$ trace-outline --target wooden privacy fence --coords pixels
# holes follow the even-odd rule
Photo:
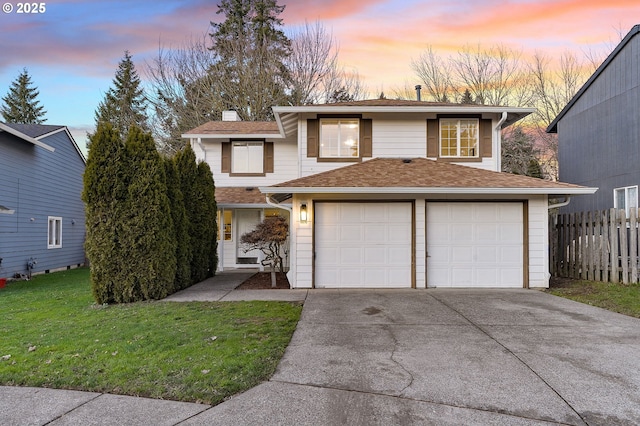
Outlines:
[[[549,216],[550,264],[552,276],[598,281],[632,283],[638,282],[638,243],[639,223],[636,209],[631,209],[627,218],[625,210],[611,209],[610,210],[565,214],[553,214]]]

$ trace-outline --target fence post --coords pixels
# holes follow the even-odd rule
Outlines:
[[[618,245],[619,241],[618,236],[618,225],[617,227],[618,219],[617,210],[611,207],[610,212],[610,233],[610,255],[611,273],[609,281],[615,283],[619,282],[618,253]]]
[[[620,260],[622,272],[622,280],[623,284],[629,284],[629,273],[628,250],[628,240],[626,212],[623,208],[617,212],[620,220],[619,232],[620,244]]]
[[[601,234],[601,228],[600,224],[601,218],[601,211],[594,211],[594,225],[593,229],[594,237],[594,248],[593,252],[594,268],[594,275],[593,279],[596,281],[602,281],[601,264],[601,254],[604,247],[602,242],[603,238]]]
[[[601,255],[602,263],[602,275],[603,273],[602,282],[609,282],[610,270],[610,255],[611,247],[609,235],[610,224],[609,211],[605,210],[602,213],[602,232],[603,230],[602,245]]]
[[[630,236],[629,247],[629,258],[631,273],[631,283],[638,283],[638,249],[637,242],[638,244],[637,223],[637,208],[630,208],[630,216],[629,220],[630,224],[629,229]]]

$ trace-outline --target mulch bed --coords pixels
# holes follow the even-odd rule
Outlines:
[[[241,290],[245,290],[290,289],[290,285],[287,278],[285,273],[276,272],[276,286],[274,289],[271,285],[271,272],[258,272],[243,282],[237,289]]]

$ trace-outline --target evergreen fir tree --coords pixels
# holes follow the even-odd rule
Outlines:
[[[475,102],[471,93],[468,88],[467,88],[463,94],[461,99],[460,102],[462,104],[474,104]]]
[[[130,126],[135,125],[145,131],[149,131],[147,112],[146,114],[147,101],[141,86],[141,81],[136,70],[131,56],[128,51],[125,51],[125,56],[120,62],[115,77],[112,81],[113,85],[107,92],[103,101],[101,101],[95,113],[96,128],[100,123],[107,122],[111,123],[124,140],[126,138]]]
[[[204,252],[203,256],[207,269],[202,271],[208,277],[214,276],[218,266],[217,246],[217,236],[218,232],[217,215],[217,206],[215,198],[215,185],[212,173],[208,164],[204,162],[199,162],[197,169],[197,178],[196,185],[199,189],[201,194],[202,232],[202,244],[204,248]]]
[[[5,122],[10,123],[35,124],[41,124],[45,121],[44,116],[46,112],[37,99],[39,92],[34,86],[33,88],[31,79],[26,68],[24,68],[22,73],[18,77],[12,84],[6,96],[1,99],[5,104],[0,110]]]
[[[265,120],[272,117],[271,106],[285,103],[287,99],[286,88],[289,81],[289,75],[284,61],[291,51],[290,41],[281,29],[282,19],[278,17],[286,7],[277,5],[277,0],[221,0],[217,14],[225,15],[225,20],[220,23],[211,23],[213,30],[211,36],[213,43],[212,49],[219,58],[212,72],[223,84],[228,84],[228,88],[224,90],[223,99],[227,109],[237,110],[243,120]]]

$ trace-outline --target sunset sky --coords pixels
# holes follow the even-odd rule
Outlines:
[[[279,0],[286,8],[282,15],[285,33],[295,30],[306,22],[320,21],[339,43],[341,64],[358,72],[373,96],[409,84],[419,84],[409,64],[429,45],[442,54],[456,53],[465,44],[488,46],[502,44],[532,56],[537,50],[556,58],[567,49],[583,57],[586,51],[607,55],[632,27],[640,22],[640,0],[368,0]],[[219,20],[216,0],[99,0],[56,0],[43,2],[45,12],[36,14],[17,13],[20,3],[12,0],[1,0],[3,10],[0,14],[0,97],[5,96],[11,84],[26,66],[40,93],[39,100],[46,110],[46,124],[67,124],[78,143],[84,148],[86,131],[93,130],[95,109],[110,86],[119,62],[127,49],[131,53],[139,73],[143,78],[145,65],[156,57],[160,46],[167,48],[179,45],[191,36],[200,37],[209,30],[209,22]]]

